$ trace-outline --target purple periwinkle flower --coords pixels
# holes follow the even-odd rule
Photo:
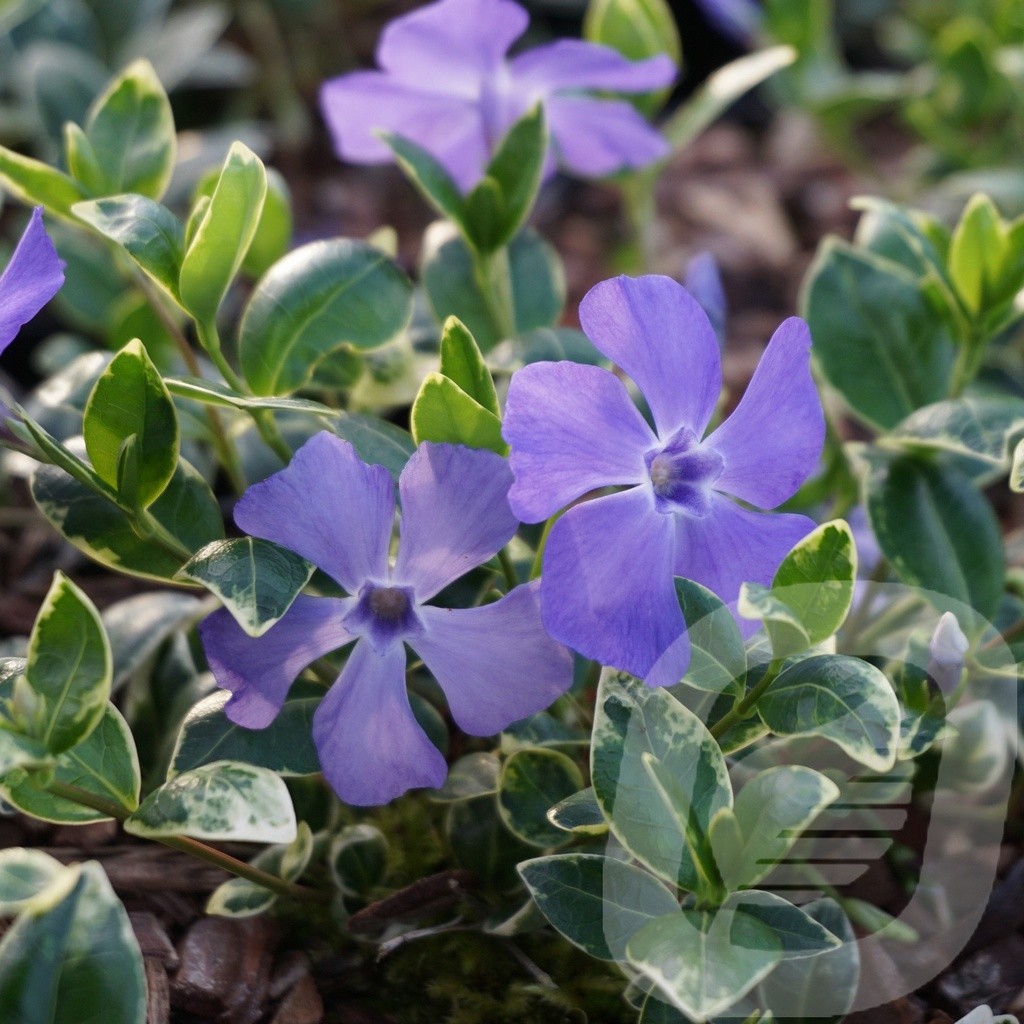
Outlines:
[[[43,207],[34,209],[29,223],[0,279],[0,354],[4,351],[25,323],[32,319],[63,285],[65,263],[59,258],[42,222]]]
[[[400,543],[394,564],[388,561],[395,506],[393,481],[384,467],[362,463],[348,442],[324,431],[303,445],[287,468],[250,487],[235,508],[235,521],[246,532],[295,551],[330,575],[351,597],[298,596],[286,614],[260,638],[250,637],[223,608],[199,625],[207,659],[219,685],[233,692],[225,710],[230,720],[249,728],[264,728],[278,715],[294,677],[316,658],[356,641],[343,670],[314,715],[313,734],[325,776],[343,801],[361,805],[382,804],[413,787],[442,785],[447,763],[415,720],[406,693],[406,643],[423,661],[445,692],[454,721],[469,734],[490,735],[547,706],[572,684],[572,656],[542,630],[537,584],[519,586],[491,605],[453,610],[427,604],[443,587],[490,558],[509,541],[518,525],[506,497],[512,477],[506,461],[492,452],[444,444],[422,444],[400,476]]]
[[[683,283],[686,289],[706,313],[718,340],[720,349],[724,348],[727,312],[727,301],[718,265],[711,252],[703,251],[698,253],[688,261],[684,269]]]
[[[527,10],[511,0],[438,0],[392,21],[384,30],[375,55],[381,70],[354,72],[325,82],[321,89],[321,107],[340,159],[356,163],[383,163],[392,160],[391,150],[373,133],[382,129],[407,138],[435,156],[465,193],[480,179],[492,153],[509,128],[539,101],[543,103],[551,138],[548,173],[557,165],[581,176],[603,177],[623,169],[641,167],[669,153],[667,143],[628,102],[585,94],[589,91],[644,92],[668,86],[677,74],[672,60],[664,55],[633,63],[611,48],[576,40],[560,40],[505,59],[509,47],[528,28]]]
[[[803,515],[752,512],[731,498],[768,510],[790,497],[815,466],[824,441],[823,411],[809,370],[810,334],[804,321],[790,317],[776,330],[738,407],[728,419],[704,438],[721,390],[721,368],[717,340],[705,313],[680,284],[664,276],[634,278],[621,277],[595,285],[580,305],[580,323],[596,347],[632,378],[646,399],[655,423],[652,431],[616,375],[599,367],[563,362],[534,363],[517,372],[510,382],[504,426],[515,482],[508,496],[514,513],[525,522],[543,521],[580,497],[607,487],[615,490],[571,506],[554,524],[545,549],[541,594],[542,619],[551,635],[586,656],[644,678],[652,686],[677,683],[689,661],[689,645],[672,577],[694,579],[732,605],[744,580],[768,585],[784,555],[816,525]],[[741,625],[749,634],[757,625],[743,619]]]

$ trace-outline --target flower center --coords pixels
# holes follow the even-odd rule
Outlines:
[[[415,610],[415,596],[411,588],[398,586],[383,586],[368,581],[362,587],[355,604],[344,618],[344,625],[352,633],[366,638],[377,654],[384,654],[397,643],[420,636],[424,633],[424,627]]]
[[[657,510],[663,513],[676,512],[702,518],[710,512],[712,505],[712,485],[724,471],[724,462],[721,455],[713,449],[702,446],[691,430],[683,427],[662,448],[649,451],[645,458]]]

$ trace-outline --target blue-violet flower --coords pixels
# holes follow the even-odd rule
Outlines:
[[[672,60],[664,55],[633,63],[611,48],[576,40],[560,40],[505,59],[509,48],[528,26],[527,10],[511,0],[438,0],[392,21],[382,33],[376,55],[381,70],[355,72],[324,82],[320,95],[321,107],[340,159],[356,163],[387,163],[393,158],[390,150],[373,132],[382,129],[407,138],[432,154],[466,193],[482,176],[485,166],[507,129],[539,101],[543,103],[553,147],[546,169],[550,175],[556,164],[582,176],[603,177],[623,169],[643,166],[669,153],[667,143],[628,102],[586,95],[584,91],[643,92],[668,86],[677,74]]]
[[[314,714],[313,735],[325,776],[343,801],[364,805],[385,803],[413,786],[441,786],[447,773],[445,760],[417,723],[410,708],[405,681],[407,642],[445,691],[453,719],[467,733],[490,736],[519,719],[545,708],[572,684],[572,660],[568,651],[548,637],[541,626],[537,585],[519,586],[491,605],[451,610],[427,604],[443,587],[490,558],[511,538],[518,525],[506,498],[512,475],[505,460],[492,452],[424,442],[408,462],[400,477],[400,542],[395,563],[388,562],[395,507],[394,484],[386,468],[362,463],[349,443],[326,431],[304,443],[288,467],[249,488],[235,507],[235,521],[246,532],[295,551],[331,575],[351,597],[298,596],[285,615],[258,639],[247,635],[224,608],[202,621],[199,632],[217,684],[233,692],[225,710],[232,722],[251,728],[265,727],[278,715],[294,677],[316,658],[356,641],[343,670]]]
[[[665,276],[621,277],[595,285],[580,305],[580,323],[596,347],[634,380],[651,408],[654,431],[635,407],[619,377],[603,368],[566,362],[534,363],[517,372],[510,382],[503,430],[516,480],[508,496],[514,513],[525,522],[540,522],[587,493],[609,486],[617,490],[571,506],[553,525],[544,554],[541,596],[542,618],[551,636],[591,658],[642,677],[652,686],[677,683],[688,663],[690,650],[672,576],[694,579],[733,606],[743,580],[769,584],[783,556],[816,525],[803,515],[752,512],[730,498],[769,510],[791,496],[816,465],[824,440],[823,412],[809,369],[810,334],[804,321],[791,317],[776,330],[738,407],[724,423],[703,439],[721,390],[720,350],[706,314],[680,284]],[[744,620],[741,624],[749,634],[757,625]]]

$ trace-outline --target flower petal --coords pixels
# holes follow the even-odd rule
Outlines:
[[[811,338],[806,322],[791,316],[776,330],[739,404],[731,416],[706,439],[705,444],[722,454],[726,467],[714,487],[762,508],[773,508],[790,497],[815,468],[824,443],[825,423],[819,396],[810,372],[809,357]]]
[[[572,173],[585,177],[604,178],[627,168],[640,168],[668,155],[671,149],[666,141],[629,102],[574,96],[558,96],[547,99],[545,106],[553,145],[560,165]]]
[[[394,494],[391,476],[383,466],[363,464],[350,443],[325,430],[307,441],[296,453],[288,467],[249,488],[235,507],[234,520],[243,531],[293,550],[331,575],[351,594],[356,594],[367,579],[386,580],[389,547],[394,515]]]
[[[679,667],[677,682],[688,660],[688,645],[676,645],[672,659],[659,666],[659,660],[679,639],[686,630],[672,579],[674,516],[656,512],[651,489],[639,487],[575,505],[556,522],[547,543],[541,587],[542,620],[551,636],[588,657],[644,678],[657,666],[661,675]]]
[[[393,160],[392,150],[375,134],[375,130],[385,130],[404,137],[430,152],[449,172],[465,192],[479,179],[488,158],[488,149],[479,107],[474,100],[448,96],[396,80],[385,73],[366,71],[342,76],[323,83],[320,92],[320,106],[340,159],[355,163],[387,163]]]
[[[665,54],[639,61],[632,61],[610,47],[578,40],[563,39],[546,45],[532,48],[516,56],[509,62],[511,75],[517,90],[539,90],[547,94],[560,90],[599,89],[626,92],[644,92],[665,87],[675,79],[677,72],[674,62]]]
[[[427,84],[432,90],[472,96],[477,96],[481,79],[491,75],[498,69],[511,45],[528,28],[529,16],[525,9],[511,0],[438,0],[392,21],[383,31],[376,54],[379,65],[397,78],[415,85]]]
[[[317,658],[341,647],[355,638],[341,624],[352,600],[298,595],[286,614],[269,631],[256,639],[246,634],[227,610],[221,608],[199,623],[199,631],[208,663],[218,685],[233,692],[224,710],[232,721],[248,728],[264,728],[276,717],[294,680],[303,669]]]
[[[579,311],[581,324],[595,346],[620,367],[636,382],[651,408],[660,436],[666,440],[684,425],[700,438],[716,406],[721,388],[720,356],[717,340],[706,314],[680,284],[668,277],[651,275],[634,279],[622,276],[597,284],[582,300]]]
[[[34,209],[29,223],[0,279],[0,353],[12,341],[22,326],[35,316],[60,288],[64,281],[64,262],[58,256],[52,242],[44,229],[42,218],[43,206]]]
[[[451,610],[427,606],[418,610],[427,632],[409,643],[445,691],[453,718],[462,730],[473,735],[493,735],[520,719],[544,709],[571,686],[573,679],[573,660],[569,651],[546,635],[540,616],[539,581],[516,588],[496,603],[473,608]]]
[[[783,558],[795,544],[815,528],[816,524],[806,516],[784,513],[772,514],[750,511],[716,493],[711,511],[705,518],[677,517],[675,574],[696,581],[716,594],[734,613],[741,583],[747,581],[768,586]],[[742,631],[748,636],[757,630],[760,624],[737,616]]]
[[[406,656],[403,645],[397,645],[384,655],[377,655],[365,640],[356,643],[337,682],[333,685],[315,713],[312,732],[325,777],[341,799],[353,805],[382,805],[413,787],[437,787],[443,784],[447,771],[446,761],[417,723],[410,708],[405,681]]]
[[[402,509],[399,549],[392,580],[414,587],[417,603],[427,600],[448,584],[493,556],[514,534],[518,524],[507,499],[513,476],[506,460],[494,452],[454,445],[424,442],[404,467],[399,482]]]
[[[511,447],[510,462],[516,480],[508,496],[514,513],[525,522],[539,522],[581,495],[602,486],[640,483],[648,479],[643,455],[658,442],[629,397],[621,381],[602,368],[567,362],[540,362],[524,367],[512,376],[507,397],[503,435]]]

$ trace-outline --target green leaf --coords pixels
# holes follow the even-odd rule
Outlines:
[[[500,892],[517,886],[516,864],[536,854],[536,848],[529,846],[509,831],[500,818],[496,800],[491,795],[478,798],[455,802],[449,806],[446,824],[446,836],[458,865],[476,873],[482,885]]]
[[[93,1024],[97,1021],[115,1021],[119,1024],[145,1024],[147,996],[142,956],[126,912],[98,863],[92,861],[63,869],[64,873],[46,890],[31,901],[0,941],[0,1006],[4,1007],[5,1018],[13,1022],[57,1022],[61,1024]]]
[[[440,349],[440,373],[455,383],[461,390],[495,416],[500,418],[500,409],[492,376],[471,333],[457,317],[453,316],[447,319],[443,326]]]
[[[777,658],[790,656],[808,649],[811,645],[807,631],[797,612],[786,603],[772,590],[756,583],[745,582],[741,586],[736,608],[743,617],[764,622],[770,639],[773,656]]]
[[[1009,483],[1011,490],[1018,492],[1024,492],[1024,438],[1016,444],[1013,454]]]
[[[816,735],[835,743],[858,762],[882,773],[892,768],[898,747],[901,715],[899,705],[890,683],[879,670],[867,662],[848,656],[825,655],[797,661],[781,673],[757,704],[758,713],[768,727],[779,736]]]
[[[414,440],[417,444],[427,441],[460,444],[473,448],[485,448],[504,456],[509,450],[502,437],[500,419],[461,389],[454,381],[440,373],[432,372],[424,379],[413,405],[410,418]]]
[[[101,195],[134,192],[158,201],[167,189],[175,163],[176,136],[172,111],[166,94],[151,65],[145,60],[137,60],[128,66],[92,104],[85,125],[85,133],[103,177],[101,182],[94,183],[89,191]]]
[[[237,918],[252,917],[264,913],[276,903],[279,895],[275,892],[245,878],[232,878],[218,886],[211,894],[204,909],[207,915]]]
[[[549,821],[558,828],[573,833],[585,835],[600,835],[608,832],[609,825],[601,810],[592,787],[588,787],[565,798],[549,809],[547,816]]]
[[[785,899],[771,892],[755,890],[745,890],[732,894],[723,906],[734,909],[738,913],[755,918],[769,927],[773,934],[781,943],[783,960],[810,958],[840,946],[841,941],[818,921]]]
[[[711,822],[709,836],[713,853],[723,880],[730,890],[754,885],[766,876],[790,849],[795,841],[821,811],[838,797],[840,791],[830,779],[809,768],[792,765],[782,765],[759,774],[745,784],[736,797],[733,810],[722,808]],[[723,821],[730,815],[734,823]]]
[[[210,405],[241,410],[267,409],[286,412],[294,412],[333,417],[338,415],[337,410],[318,402],[306,399],[259,397],[243,394],[220,382],[190,377],[169,377],[164,382],[171,394]]]
[[[444,785],[440,788],[429,793],[430,799],[440,802],[453,802],[472,798],[497,792],[501,765],[499,758],[491,752],[478,751],[463,756],[450,767]]]
[[[328,854],[328,863],[334,883],[344,895],[358,898],[366,896],[374,888],[382,883],[387,871],[388,841],[384,834],[368,822],[344,827],[332,840]]]
[[[676,577],[675,589],[686,624],[691,650],[690,664],[682,681],[700,690],[715,693],[739,691],[746,673],[746,654],[742,636],[733,616],[719,598],[710,591],[695,582]]]
[[[142,195],[121,195],[110,198],[77,203],[72,207],[76,217],[88,224],[104,236],[122,245],[139,267],[177,302],[178,283],[184,250],[184,229],[180,221],[165,207]]]
[[[502,818],[509,829],[525,842],[537,847],[555,847],[568,842],[569,838],[564,831],[550,824],[547,818],[547,810],[583,786],[582,774],[576,764],[564,754],[547,748],[527,748],[515,752],[504,763],[499,781],[498,804]]]
[[[467,240],[481,253],[488,254],[508,245],[526,221],[540,185],[548,148],[548,139],[542,105],[538,103],[511,127],[499,144],[481,180],[466,197],[463,219]]]
[[[776,572],[771,587],[772,594],[793,610],[812,645],[820,643],[835,633],[845,619],[852,601],[857,564],[856,546],[850,526],[844,520],[834,520],[819,526],[799,542],[785,557]]]
[[[954,468],[906,457],[891,461],[878,459],[869,473],[866,486],[866,502],[873,531],[886,558],[905,583],[951,597],[974,608],[988,619],[995,615],[1003,589],[1004,567],[1003,545],[1000,527],[989,503],[968,478]]]
[[[1024,399],[1007,396],[984,396],[980,397],[964,397],[940,402],[921,408],[895,426],[886,437],[886,444],[891,441],[908,449],[948,453],[986,461],[995,468],[1005,470],[1010,464],[1009,440],[1024,427]]]
[[[87,194],[74,179],[49,165],[0,146],[0,184],[18,200],[28,206],[43,205],[49,211],[71,218],[73,206],[79,201],[87,198]]]
[[[424,240],[420,275],[431,308],[437,320],[443,323],[452,315],[458,317],[475,338],[482,352],[488,353],[505,335],[492,313],[488,299],[474,277],[472,259],[466,245],[449,225],[437,224],[429,228]],[[561,314],[565,299],[564,274],[560,260],[553,248],[531,229],[527,227],[513,239],[508,248],[515,336],[554,325]]]
[[[629,940],[627,946],[628,962],[657,985],[661,995],[693,1020],[702,1021],[718,1015],[736,1002],[782,960],[781,940],[762,921],[732,907],[723,907],[712,910],[682,910],[653,920],[641,927]]]
[[[42,742],[51,753],[60,754],[84,740],[100,722],[110,696],[112,673],[111,652],[106,634],[94,605],[79,588],[58,571],[36,619],[30,639],[24,675],[14,684],[14,701],[17,717],[24,721],[30,735]]]
[[[428,152],[409,140],[389,132],[377,132],[379,136],[395,155],[396,162],[412,183],[438,212],[456,225],[461,230],[465,230],[465,201],[459,189],[445,168]]]
[[[282,618],[311,577],[315,568],[300,556],[271,542],[251,537],[245,537],[214,542],[201,549],[180,571],[178,575],[204,586],[221,599],[227,609],[249,636],[260,637]]]
[[[824,242],[808,274],[803,304],[814,341],[814,357],[827,378],[860,417],[873,426],[889,429],[920,407],[945,398],[953,362],[953,345],[945,320],[931,307],[916,278],[898,264],[852,247],[832,237]]]
[[[160,375],[141,342],[136,339],[128,344],[117,354],[97,381],[85,410],[83,429],[87,453],[95,471],[106,483],[118,490],[118,470],[122,447],[130,437],[135,436],[138,469],[137,494],[123,496],[136,507],[145,508],[152,504],[168,485],[178,464],[179,438],[177,416],[172,399]]]
[[[152,792],[124,823],[126,832],[143,837],[184,835],[208,841],[246,841],[270,843],[291,842],[297,833],[295,815],[287,788],[280,777],[267,769],[230,761],[217,761],[182,773]]]
[[[0,918],[12,917],[21,911],[30,901],[48,888],[65,870],[65,866],[49,855],[38,850],[29,848],[9,848],[0,850]]]
[[[324,687],[300,679],[292,687],[277,717],[265,729],[255,730],[238,726],[227,718],[223,710],[231,694],[222,690],[209,695],[191,708],[182,723],[172,756],[169,777],[212,762],[225,760],[242,762],[265,768],[285,776],[313,775],[320,773],[320,764],[311,734],[313,715],[325,692]]]
[[[234,142],[230,149],[211,200],[196,227],[182,262],[179,280],[179,293],[183,304],[201,324],[213,325],[222,299],[236,274],[255,234],[266,194],[266,170],[258,157],[242,143]]]
[[[342,413],[332,424],[333,431],[352,444],[360,458],[368,464],[379,464],[388,469],[396,483],[405,465],[417,447],[410,433],[394,423],[367,414]]]
[[[678,912],[678,903],[664,884],[646,871],[620,860],[595,854],[564,854],[527,860],[519,865],[519,872],[538,906],[550,923],[566,938],[592,956],[607,960],[624,960],[627,942],[639,929],[652,920]]]
[[[109,501],[55,466],[37,465],[31,479],[32,494],[42,513],[56,530],[78,549],[103,565],[131,575],[164,581],[172,580],[184,562],[165,550],[140,538],[134,530],[126,514]],[[223,519],[215,497],[203,477],[184,460],[179,460],[175,473],[165,490],[149,509],[149,513],[178,541],[191,552],[210,542],[223,537]]]
[[[401,268],[371,245],[344,238],[310,243],[291,252],[268,271],[255,290],[245,312],[240,331],[239,356],[243,376],[257,395],[284,395],[299,389],[309,380],[317,363],[345,344],[360,350],[378,348],[399,334],[408,323],[411,313],[411,284]]]
[[[79,183],[88,195],[105,195],[109,192],[106,174],[85,131],[76,123],[69,121],[64,124],[63,137],[66,161],[69,170],[74,179]]]
[[[966,306],[976,315],[989,306],[998,283],[1007,245],[1007,230],[992,199],[978,192],[970,198],[952,235],[948,259],[950,276]]]
[[[598,803],[619,840],[636,857],[661,876],[690,891],[698,887],[699,875],[682,837],[681,824],[657,790],[642,760],[646,752],[659,761],[692,805],[692,827],[705,835],[712,816],[722,807],[732,805],[732,792],[722,752],[701,721],[665,690],[650,688],[626,674],[605,670],[599,685],[591,753],[591,777]]]
[[[57,756],[51,772],[55,781],[81,789],[91,794],[116,803],[128,811],[134,811],[138,804],[141,781],[137,750],[132,734],[125,720],[113,705],[108,703],[99,724],[82,742]],[[36,818],[57,823],[72,824],[109,820],[109,815],[40,789],[24,771],[6,773],[0,781],[0,792],[5,800],[22,812]]]

